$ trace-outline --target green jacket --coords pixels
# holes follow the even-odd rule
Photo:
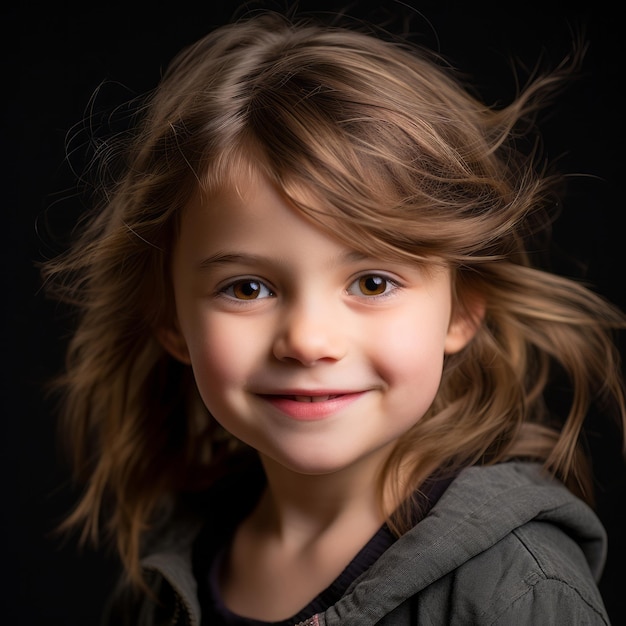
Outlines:
[[[601,523],[592,510],[556,481],[544,476],[537,464],[511,462],[487,467],[472,467],[461,472],[424,519],[392,545],[371,568],[358,578],[342,598],[324,612],[313,616],[297,626],[423,626],[608,625],[609,620],[597,586],[606,557],[606,535]],[[178,530],[165,539],[162,547],[143,561],[165,603],[165,611],[158,618],[152,603],[143,601],[139,613],[133,613],[132,626],[164,624],[200,626],[200,608],[191,567],[191,546],[195,532]]]

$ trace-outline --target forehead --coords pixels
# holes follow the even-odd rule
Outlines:
[[[323,246],[323,239],[332,239],[330,234],[299,210],[282,191],[260,174],[249,177],[240,176],[230,180],[230,184],[221,186],[210,191],[198,191],[182,211],[177,250],[193,247],[206,249],[225,248],[253,250],[267,249],[268,245],[278,247],[287,239],[298,241],[316,239],[319,246]],[[339,247],[339,241],[335,239],[332,244]]]

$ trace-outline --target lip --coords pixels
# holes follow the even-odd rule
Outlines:
[[[300,421],[314,421],[329,417],[343,410],[363,396],[367,391],[323,391],[295,390],[277,393],[256,394],[262,399],[292,419]]]

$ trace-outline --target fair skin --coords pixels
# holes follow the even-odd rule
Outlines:
[[[356,253],[306,220],[260,175],[209,197],[198,194],[182,214],[180,233],[174,249],[172,271],[177,314],[177,327],[161,330],[159,337],[169,352],[192,367],[202,399],[211,413],[228,431],[258,451],[267,475],[268,487],[255,511],[237,529],[222,572],[221,589],[227,607],[240,614],[269,621],[290,617],[333,581],[384,521],[376,497],[377,477],[395,442],[421,418],[434,399],[441,378],[444,355],[461,350],[473,336],[475,325],[453,316],[449,271],[441,268],[429,271],[412,264],[383,261]]]

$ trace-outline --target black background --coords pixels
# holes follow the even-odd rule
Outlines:
[[[73,142],[74,156],[66,161],[66,139],[84,124],[93,94],[103,82],[94,106],[100,112],[154,86],[162,69],[179,49],[230,17],[236,2],[202,2],[98,4],[71,7],[61,3],[4,8],[0,13],[2,34],[1,80],[2,184],[0,199],[3,218],[2,271],[4,298],[1,440],[2,468],[2,565],[10,580],[2,584],[4,598],[0,619],[5,624],[83,626],[96,625],[102,602],[113,581],[114,567],[107,555],[93,550],[78,551],[74,537],[63,541],[51,532],[73,501],[74,494],[55,439],[53,406],[43,393],[43,385],[60,366],[67,327],[56,306],[42,296],[35,263],[59,249],[50,232],[65,233],[80,211],[71,165],[80,167],[80,136]],[[626,308],[623,247],[624,114],[621,92],[624,69],[624,37],[618,17],[601,1],[559,8],[556,2],[484,4],[387,0],[383,2],[354,2],[347,12],[380,21],[391,16],[411,15],[410,30],[424,34],[416,40],[437,48],[462,69],[475,74],[477,87],[491,103],[509,98],[514,88],[509,60],[514,55],[531,66],[541,56],[555,64],[568,50],[572,27],[584,26],[590,45],[582,78],[568,89],[542,121],[546,153],[568,170],[590,174],[570,186],[563,216],[554,229],[553,261],[557,270],[594,283],[600,293]],[[626,493],[626,469],[619,459],[617,433],[591,419],[598,433],[592,448],[599,479],[598,510],[609,532],[610,550],[601,588],[614,624],[626,623],[626,602],[621,565],[626,556],[624,500]],[[338,10],[338,2],[299,2],[304,10]],[[389,27],[397,32],[403,19],[396,19]]]

